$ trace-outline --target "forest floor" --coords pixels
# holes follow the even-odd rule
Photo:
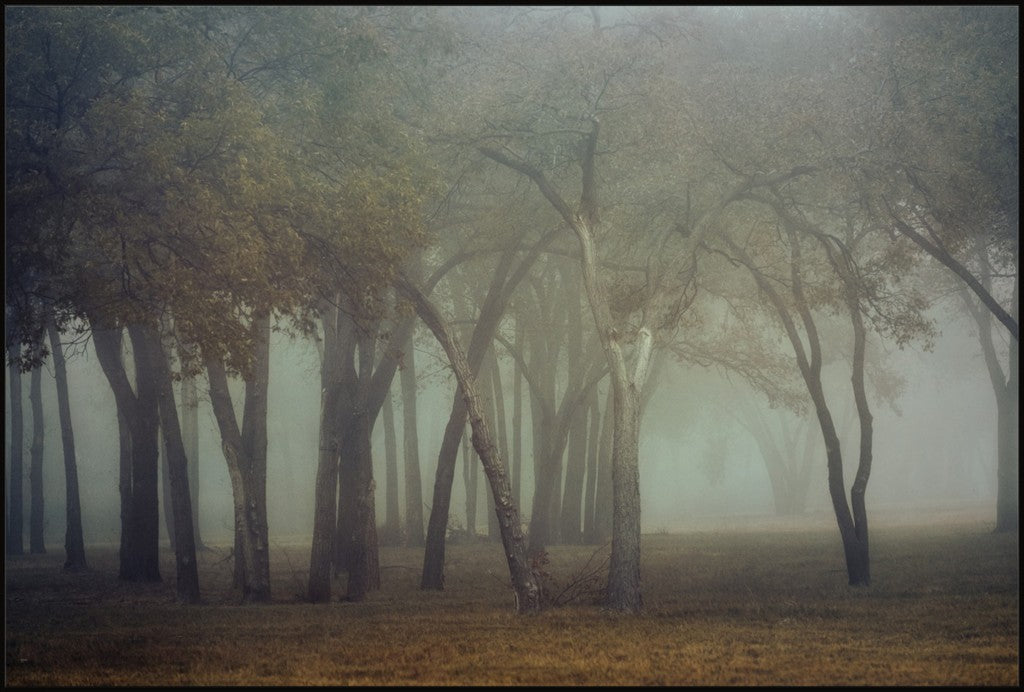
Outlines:
[[[552,546],[544,569],[552,598],[569,584],[578,587],[574,599],[533,616],[516,616],[500,544],[478,540],[448,544],[445,591],[420,591],[421,549],[382,547],[382,587],[362,602],[303,603],[309,545],[272,543],[273,603],[240,606],[230,590],[231,562],[224,547],[200,553],[201,606],[175,605],[173,553],[163,548],[163,583],[143,585],[118,582],[116,546],[89,548],[90,571],[78,574],[61,573],[63,551],[6,559],[5,683],[12,686],[372,685],[1019,685],[1020,677],[1019,545],[1017,535],[992,534],[991,524],[971,515],[944,513],[929,521],[875,521],[872,530],[872,586],[848,587],[836,528],[820,522],[740,521],[677,533],[661,532],[643,536],[643,614],[625,617],[593,605],[605,572],[608,548]],[[335,584],[336,595],[344,592],[344,578]]]

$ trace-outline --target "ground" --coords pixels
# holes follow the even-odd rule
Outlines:
[[[381,554],[383,588],[361,602],[302,603],[309,548],[300,541],[272,543],[273,604],[239,605],[230,589],[231,565],[224,547],[200,554],[200,575],[204,604],[184,607],[173,602],[173,553],[164,549],[163,583],[144,585],[118,583],[116,546],[89,546],[90,572],[63,575],[59,545],[45,555],[6,559],[6,684],[14,686],[141,685],[545,684],[802,685],[1017,685],[1019,681],[1019,549],[1017,535],[995,534],[980,515],[947,512],[922,521],[908,515],[877,519],[872,529],[872,586],[858,589],[847,586],[837,531],[825,518],[739,520],[643,536],[644,613],[633,617],[611,613],[592,603],[596,591],[583,587],[571,602],[533,616],[516,616],[500,545],[483,541],[448,545],[444,592],[418,590],[421,550],[386,546]],[[596,566],[599,584],[608,547],[552,547],[546,567],[552,596]]]

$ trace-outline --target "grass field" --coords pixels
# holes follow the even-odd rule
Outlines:
[[[891,685],[1018,685],[1020,668],[1019,551],[1017,535],[993,535],[984,521],[946,517],[941,524],[876,523],[872,533],[873,586],[857,590],[847,586],[835,527],[764,523],[643,536],[644,613],[638,616],[615,615],[589,603],[589,594],[535,616],[515,616],[500,546],[487,543],[449,545],[445,592],[419,591],[420,550],[388,547],[381,554],[383,588],[361,603],[301,603],[309,546],[272,545],[274,603],[260,606],[237,605],[229,592],[231,566],[223,549],[201,554],[200,574],[205,604],[185,607],[173,602],[173,555],[165,549],[162,585],[119,584],[115,547],[91,547],[89,573],[68,576],[59,572],[63,551],[6,560],[6,684],[15,686],[452,684]],[[547,566],[553,586],[566,584],[594,554],[594,548],[554,547]],[[607,546],[594,556],[599,564],[607,554]]]

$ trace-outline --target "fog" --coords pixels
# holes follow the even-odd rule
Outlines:
[[[915,346],[888,352],[885,363],[905,378],[905,388],[895,408],[876,404],[874,459],[867,495],[868,512],[881,516],[964,508],[994,512],[996,493],[995,401],[975,334],[968,320],[946,317],[931,353]],[[745,396],[771,414],[765,399],[714,369],[668,363],[644,412],[640,453],[642,527],[645,532],[676,531],[773,516],[774,504],[767,471],[754,439],[729,412],[731,400]],[[268,516],[272,543],[306,543],[311,538],[320,406],[318,354],[312,343],[277,334],[272,341],[268,420]],[[89,345],[68,361],[69,390],[77,456],[86,543],[116,544],[119,540],[118,439],[114,398]],[[416,343],[421,385],[418,402],[420,455],[426,516],[443,431],[456,389],[439,351],[422,330]],[[231,486],[208,396],[200,395],[200,514],[202,539],[209,543],[230,545],[233,520]],[[56,550],[64,538],[64,470],[52,366],[46,367],[43,378],[44,432],[45,539],[49,550]],[[823,526],[835,525],[825,481],[825,460],[819,432],[815,431],[816,454],[805,516]],[[384,522],[384,449],[381,416],[372,434],[378,523]],[[523,485],[521,516],[529,518],[533,483],[527,400],[524,404]],[[466,526],[461,456],[454,484],[449,525]],[[26,517],[28,510],[28,444],[32,436],[27,374],[24,379]],[[856,424],[842,433],[845,458],[856,460]],[[485,483],[480,482],[476,527],[486,527]],[[10,450],[10,388],[6,388],[5,447]],[[393,399],[401,465],[401,397]],[[844,466],[849,484],[856,465],[851,461]],[[502,360],[503,373],[511,380],[511,363]],[[399,473],[400,498],[404,498],[403,473]],[[837,419],[844,404],[837,402]]]

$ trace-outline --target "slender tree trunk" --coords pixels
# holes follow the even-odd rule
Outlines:
[[[43,475],[44,431],[43,409],[41,391],[41,366],[35,368],[30,374],[30,400],[33,422],[33,432],[30,450],[30,495],[31,499],[30,514],[30,552],[34,554],[45,554],[44,527],[44,498]]]
[[[522,376],[519,362],[515,359],[513,373],[513,403],[512,426],[513,430],[512,443],[512,463],[511,476],[513,500],[517,507],[521,507],[522,445]],[[523,334],[522,321],[517,314],[516,320],[514,348],[517,353],[522,353]]]
[[[193,535],[197,551],[206,549],[201,538],[200,527],[199,496],[199,435],[198,412],[198,394],[195,377],[187,376],[182,380],[181,389],[181,422],[182,438],[188,460],[188,474],[191,506],[193,515]]]
[[[572,544],[580,544],[582,540],[581,514],[587,458],[587,406],[579,406],[573,414],[569,439],[564,489],[561,507],[561,523],[560,536],[563,543]]]
[[[24,466],[23,462],[24,442],[22,381],[20,367],[17,361],[18,353],[14,350],[9,348],[8,363],[8,376],[10,391],[11,421],[11,439],[9,481],[7,503],[7,527],[5,549],[6,555],[24,555],[24,516],[23,493]]]
[[[403,366],[400,373],[403,402],[403,445],[405,482],[406,540],[409,546],[419,547],[423,545],[423,511],[422,490],[417,423],[417,396],[413,338],[411,334],[404,349]]]
[[[471,538],[476,537],[477,487],[476,460],[471,449],[470,435],[465,431],[461,442],[463,465],[463,478],[465,490],[466,530],[467,536]]]
[[[611,540],[612,533],[614,497],[613,499],[612,444],[614,421],[614,396],[611,385],[609,384],[600,432],[594,527],[595,531],[595,542],[602,544]]]
[[[587,439],[587,457],[586,480],[584,491],[584,501],[583,543],[590,545],[597,543],[597,533],[595,525],[596,498],[601,420],[601,416],[598,393],[596,387],[588,398],[588,408],[590,416],[590,421]]]
[[[73,429],[70,410],[65,358],[57,326],[52,317],[48,320],[47,329],[53,358],[57,395],[65,474],[66,503],[65,558],[63,569],[70,572],[88,569],[85,552],[82,524],[82,517]]]
[[[396,544],[400,542],[401,532],[401,521],[399,509],[397,444],[392,399],[389,391],[382,408],[383,417],[385,452],[385,481],[386,485],[385,500],[385,529],[384,542],[390,544]]]
[[[161,486],[161,499],[163,510],[164,525],[166,530],[170,547],[173,552],[175,545],[175,528],[173,504],[171,495],[170,478],[167,444],[162,426],[158,435],[158,448],[160,452]]]

